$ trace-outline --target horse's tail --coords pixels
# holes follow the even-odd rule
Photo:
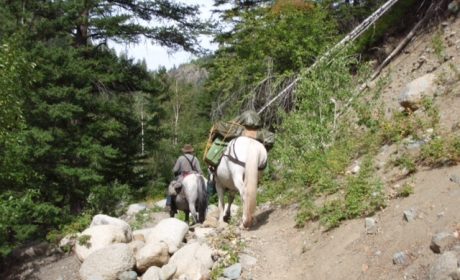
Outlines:
[[[202,175],[198,175],[197,178],[197,196],[196,207],[197,211],[199,214],[199,221],[200,223],[204,222],[208,203],[208,196],[206,188],[206,184],[204,179]]]
[[[246,161],[244,178],[245,202],[243,206],[245,210],[243,214],[247,214],[243,218],[243,226],[247,228],[251,226],[254,212],[256,207],[256,198],[257,192],[259,156],[259,152],[257,148],[251,142],[248,149],[248,155]]]

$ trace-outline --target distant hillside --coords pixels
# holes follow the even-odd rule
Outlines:
[[[179,82],[187,84],[192,84],[196,85],[201,86],[208,77],[208,72],[203,68],[195,64],[192,63],[188,64],[183,64],[176,68],[169,71],[168,73],[171,78],[173,78]]]

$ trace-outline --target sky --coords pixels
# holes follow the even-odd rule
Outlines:
[[[184,51],[179,51],[172,53],[168,53],[168,49],[154,44],[144,41],[136,45],[130,44],[116,44],[112,42],[109,46],[115,49],[118,54],[127,53],[128,57],[133,58],[137,61],[140,60],[145,59],[149,70],[156,70],[160,67],[164,66],[166,69],[170,69],[181,64],[188,62],[195,58],[193,55]],[[200,5],[201,17],[204,19],[208,19],[212,14],[211,12],[213,0],[176,0],[174,1],[189,4]],[[217,45],[212,43],[211,42],[211,37],[199,37],[200,44],[202,47],[211,51],[217,49]]]

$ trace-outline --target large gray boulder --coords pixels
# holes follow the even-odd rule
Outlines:
[[[117,226],[109,225],[98,225],[86,229],[79,235],[78,240],[75,246],[75,252],[77,256],[80,261],[84,261],[91,253],[115,243],[125,243],[129,242],[123,229]]]
[[[147,270],[150,266],[156,266],[160,267],[167,263],[168,263],[169,258],[168,245],[163,242],[158,242],[156,243],[148,243],[141,248],[135,255],[136,261],[136,267],[138,271],[143,272]]]
[[[419,108],[424,97],[433,97],[437,87],[436,84],[436,77],[434,74],[430,73],[416,79],[407,84],[399,96],[398,100],[400,105],[405,108],[414,111]]]
[[[176,252],[179,246],[182,242],[185,236],[188,231],[189,227],[186,223],[180,220],[173,218],[168,218],[159,222],[155,227],[150,229],[143,232],[146,244],[163,242],[167,244],[169,249],[169,253],[174,254],[172,253]]]
[[[111,225],[121,227],[124,232],[129,243],[131,241],[132,237],[132,230],[129,224],[123,220],[106,215],[102,214],[99,214],[94,216],[90,225],[90,227],[101,225]]]
[[[131,271],[135,264],[135,259],[132,251],[127,244],[120,243],[118,244],[114,244],[98,250],[89,255],[83,263],[79,271],[81,280],[88,280],[96,278],[100,278],[106,280],[117,280],[119,275],[120,274],[126,271]]]
[[[212,251],[207,244],[201,244],[198,242],[196,242],[186,245],[177,251],[170,259],[169,264],[174,265],[178,268],[173,276],[176,278],[181,276],[190,279],[201,279],[202,277],[206,278],[209,274],[213,264],[212,256]]]
[[[450,275],[455,274],[458,267],[457,264],[457,258],[455,253],[450,251],[442,254],[431,267],[429,275],[429,280],[438,280],[451,279]]]
[[[448,250],[455,245],[458,241],[454,234],[446,232],[441,232],[434,235],[431,242],[430,247],[434,253],[442,253]]]

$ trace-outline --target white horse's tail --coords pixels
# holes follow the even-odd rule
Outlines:
[[[208,200],[207,187],[204,179],[202,175],[198,175],[196,185],[197,183],[197,192],[196,209],[199,215],[199,221],[200,223],[204,222],[206,214],[207,204],[208,206]]]
[[[251,143],[248,149],[248,155],[246,161],[245,167],[244,182],[244,188],[245,198],[243,218],[243,226],[248,228],[252,225],[253,215],[255,211],[256,205],[257,186],[258,182],[259,153],[257,147],[254,147],[252,143]]]

